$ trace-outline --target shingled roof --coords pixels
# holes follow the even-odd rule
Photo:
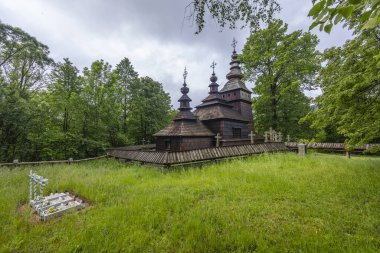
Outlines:
[[[227,75],[226,77],[228,80],[226,84],[224,86],[220,91],[220,93],[222,93],[238,89],[242,89],[248,93],[252,93],[246,86],[244,82],[242,81],[243,75],[241,71],[240,65],[240,61],[238,60],[238,56],[235,50],[234,49],[232,56],[232,58],[230,64],[230,71]]]
[[[244,122],[248,122],[249,121],[242,116],[242,115],[231,109],[222,105],[218,104],[214,104],[206,107],[200,107],[195,110],[194,113],[201,121],[207,120],[218,119],[228,119],[240,121]]]
[[[187,86],[186,79],[187,72],[185,68],[184,79],[184,83],[181,89],[181,93],[183,94],[179,100],[180,104],[179,111],[171,124],[166,127],[155,134],[153,136],[187,136],[215,136],[215,134],[208,129],[191,111],[190,103],[192,100],[188,97],[187,93],[189,92],[189,88]]]
[[[215,136],[215,134],[210,131],[205,125],[198,120],[181,120],[179,121],[174,121],[166,127],[158,132],[159,133],[154,134],[154,136],[198,136],[196,137],[203,136]]]
[[[202,100],[202,104],[196,106],[196,110],[194,111],[194,115],[198,117],[198,119],[202,121],[206,120],[221,119],[228,119],[246,122],[249,122],[242,115],[232,109],[233,106],[228,104],[225,100],[221,98],[218,89],[218,84],[216,83],[217,79],[214,72],[213,73],[210,79],[211,83],[209,86],[210,87],[209,96]]]

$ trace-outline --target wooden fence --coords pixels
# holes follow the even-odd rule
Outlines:
[[[7,167],[11,166],[15,167],[20,166],[28,166],[48,164],[68,164],[81,162],[99,159],[111,156],[119,159],[123,159],[127,161],[136,161],[142,163],[153,164],[167,166],[190,163],[225,159],[227,158],[240,157],[269,152],[278,152],[298,149],[298,142],[287,142],[283,143],[275,142],[268,142],[266,143],[257,144],[234,146],[218,147],[201,149],[179,152],[167,152],[151,151],[154,147],[153,144],[118,148],[113,148],[106,150],[107,154],[102,156],[84,159],[74,160],[47,161],[31,162],[7,163],[0,163],[0,167]],[[328,150],[345,151],[345,147],[344,143],[306,143],[306,148],[323,149]],[[364,151],[380,144],[367,144],[356,148],[353,151]]]
[[[112,149],[107,149],[107,155],[128,161],[136,161],[142,163],[154,164],[168,166],[178,164],[182,164],[207,161],[224,159],[232,157],[239,157],[268,152],[290,151],[289,150],[284,143],[264,143],[262,144],[258,144],[234,146],[219,147],[199,149],[179,152],[168,152],[148,151],[134,150]]]
[[[108,157],[106,156],[108,155],[104,155],[102,156],[94,157],[90,158],[74,160],[67,160],[49,161],[45,161],[31,162],[27,162],[9,163],[0,163],[0,167],[8,167],[13,166],[11,167],[24,166],[31,166],[49,164],[51,165],[56,164],[62,164],[67,163],[65,164],[77,163],[87,161],[100,159]]]
[[[307,148],[319,149],[332,150],[340,151],[344,151],[346,150],[345,145],[344,143],[305,143]],[[366,145],[355,147],[353,151],[364,151],[372,148],[380,144],[366,144]],[[285,142],[285,144],[288,148],[293,149],[298,149],[298,143],[296,142]]]

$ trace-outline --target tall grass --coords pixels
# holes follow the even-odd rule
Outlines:
[[[266,154],[243,160],[235,160],[206,166],[201,169],[177,170],[163,173],[158,170],[120,163],[113,160],[104,160],[79,164],[46,166],[32,168],[38,173],[49,179],[46,193],[68,190],[88,199],[92,204],[85,209],[45,222],[34,221],[31,208],[19,208],[28,201],[28,173],[30,168],[0,171],[0,250],[22,252],[250,252],[265,252],[269,251],[288,252],[380,252],[380,159],[357,157],[346,159],[342,156],[313,154],[302,158],[294,154]]]

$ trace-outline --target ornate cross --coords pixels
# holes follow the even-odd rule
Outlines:
[[[234,50],[234,52],[236,52],[236,48],[237,42],[234,37],[233,40],[232,44],[231,44]]]
[[[283,136],[281,132],[279,132],[278,135],[278,142],[282,142],[282,140]]]
[[[184,83],[186,83],[186,80],[188,73],[185,65],[184,74],[183,72]]]
[[[213,61],[210,67],[213,69],[213,74],[215,74],[215,72],[214,71],[217,64],[215,61]]]
[[[272,141],[273,141],[274,137],[274,133],[272,127],[270,127],[269,134],[269,140]]]
[[[251,140],[251,144],[254,144],[254,137],[255,135],[252,130],[249,135]]]
[[[222,139],[222,138],[218,132],[216,136],[215,135],[216,143],[216,147],[219,147],[220,143],[220,139]]]

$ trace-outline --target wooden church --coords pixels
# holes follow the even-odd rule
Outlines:
[[[217,79],[214,71],[215,63],[212,64],[213,72],[210,79],[209,94],[192,113],[190,105],[191,100],[187,95],[189,91],[186,82],[187,72],[185,68],[184,79],[184,83],[181,92],[183,94],[179,100],[180,104],[179,111],[172,123],[155,134],[157,151],[181,151],[222,146],[227,146],[251,144],[253,137],[255,143],[263,142],[262,138],[254,137],[255,133],[253,121],[251,93],[244,84],[239,59],[235,49],[236,41],[233,42],[234,48],[230,65],[230,70],[226,77],[228,81],[219,92],[218,88]]]

